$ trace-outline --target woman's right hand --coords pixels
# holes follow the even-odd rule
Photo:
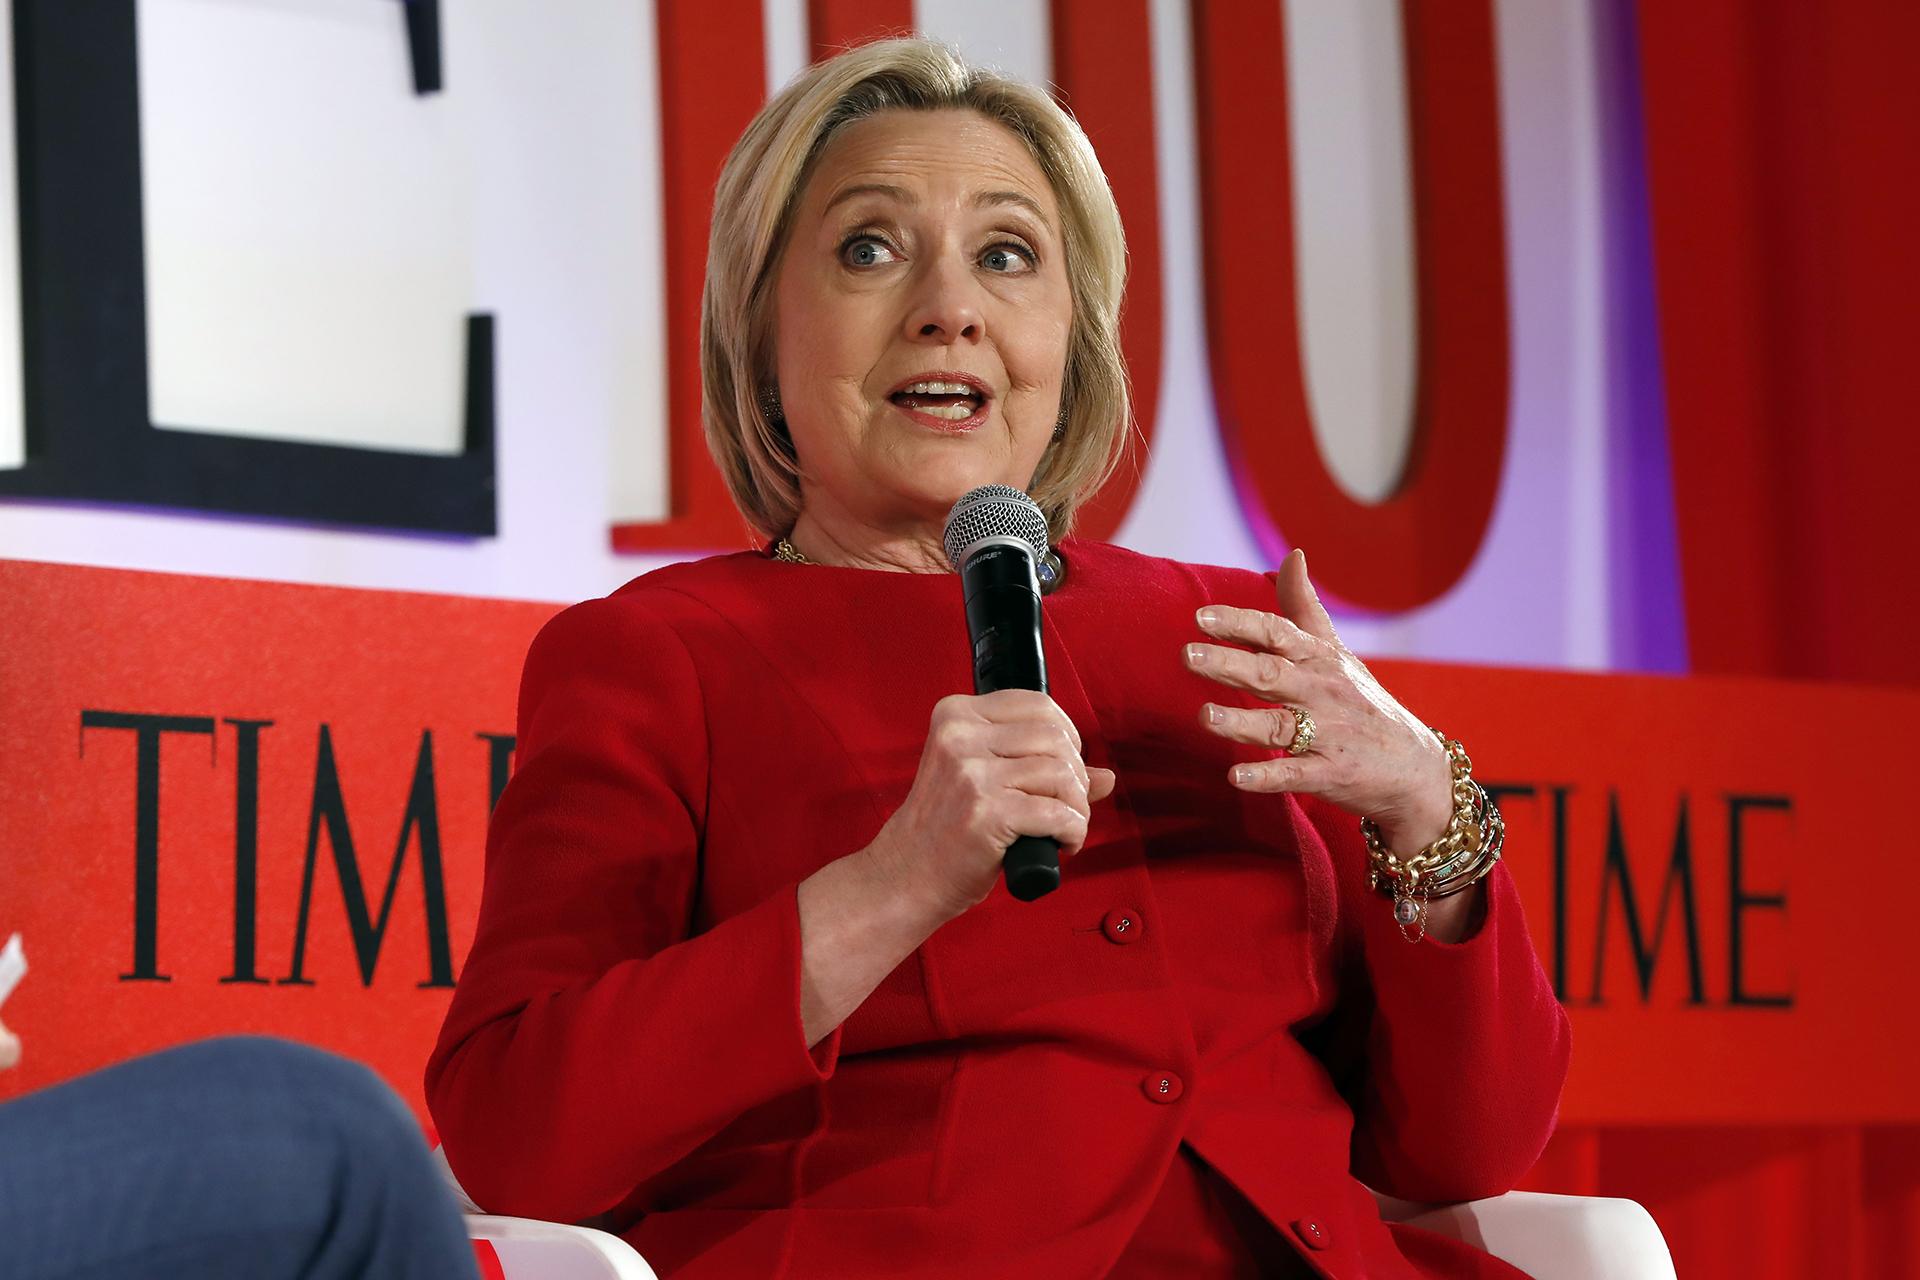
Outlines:
[[[1045,693],[1003,689],[986,695],[951,695],[936,704],[916,777],[908,796],[864,853],[886,878],[945,922],[985,900],[1000,877],[1004,850],[1021,834],[1057,839],[1063,859],[1077,853],[1086,841],[1091,804],[1113,792],[1114,772],[1084,765],[1080,734],[1065,713]]]

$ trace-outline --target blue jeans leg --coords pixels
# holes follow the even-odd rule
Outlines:
[[[316,1049],[268,1038],[238,1037],[200,1042],[124,1062],[0,1106],[0,1275],[13,1280],[89,1280],[111,1276],[307,1278],[393,1277],[399,1280],[477,1276],[477,1266],[457,1211],[404,1104],[367,1068]]]

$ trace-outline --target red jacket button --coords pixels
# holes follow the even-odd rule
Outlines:
[[[1144,927],[1142,919],[1138,913],[1125,909],[1114,909],[1107,914],[1102,923],[1102,930],[1109,941],[1119,945],[1129,945],[1140,936]]]
[[[1332,1238],[1330,1232],[1321,1224],[1315,1220],[1304,1219],[1291,1222],[1291,1229],[1307,1247],[1314,1250],[1324,1250],[1332,1246]]]
[[[1178,1075],[1168,1072],[1149,1074],[1142,1082],[1142,1090],[1149,1099],[1158,1103],[1172,1103],[1180,1098],[1184,1090],[1184,1083]]]

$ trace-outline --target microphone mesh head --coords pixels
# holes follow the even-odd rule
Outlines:
[[[1038,561],[1048,549],[1048,534],[1044,514],[1027,494],[1011,486],[990,484],[973,488],[960,498],[951,509],[944,530],[944,548],[955,570],[960,568],[963,554],[969,547],[988,537],[1009,536],[1020,538],[1031,546]]]

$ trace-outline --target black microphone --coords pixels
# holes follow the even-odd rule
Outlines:
[[[953,505],[944,528],[945,551],[961,579],[977,695],[1010,688],[1047,691],[1041,628],[1041,593],[1038,569],[1048,550],[1046,519],[1028,494],[1009,486],[994,484],[973,488]],[[1033,901],[1057,888],[1060,882],[1058,843],[1054,838],[1022,835],[1009,845],[1003,856],[1003,874],[1009,894],[1020,901]]]

